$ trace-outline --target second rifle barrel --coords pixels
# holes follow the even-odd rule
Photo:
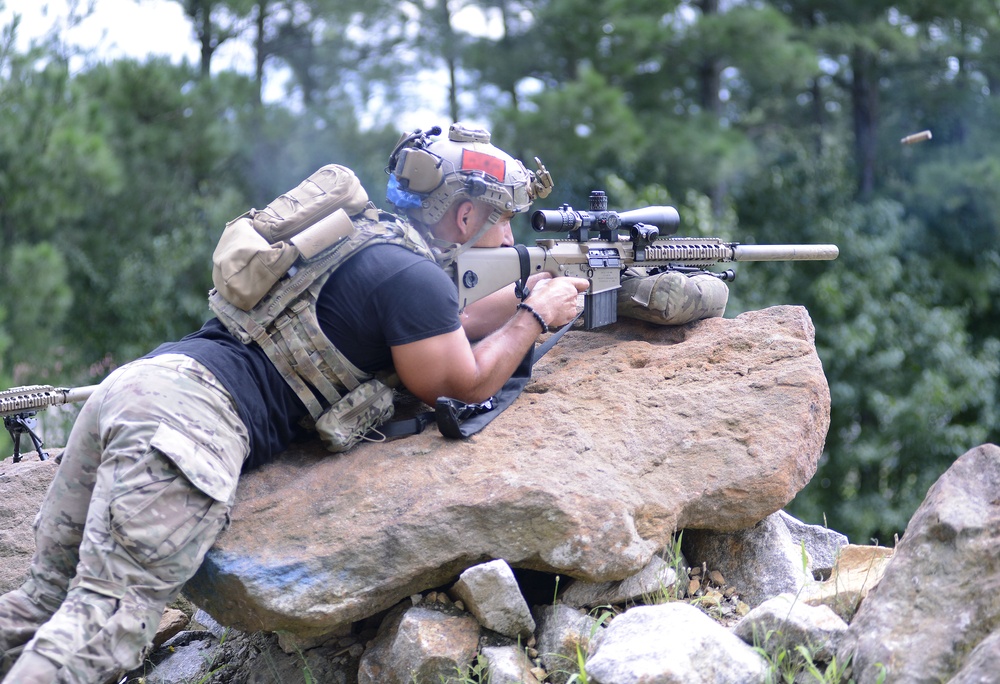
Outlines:
[[[97,389],[98,385],[91,385],[68,389],[64,403],[75,403],[85,401]]]
[[[746,245],[740,244],[734,248],[734,261],[775,261],[798,260],[835,260],[839,254],[839,248],[832,244],[800,244],[778,245]]]

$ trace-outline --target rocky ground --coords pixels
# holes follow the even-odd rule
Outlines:
[[[779,511],[814,474],[829,423],[829,395],[806,312],[794,307],[777,308],[665,330],[621,325],[604,334],[568,335],[545,359],[522,398],[472,440],[451,442],[429,432],[396,443],[366,444],[339,458],[305,445],[243,478],[230,529],[220,537],[185,592],[200,608],[168,614],[162,643],[141,670],[119,680],[135,684],[306,683],[412,684],[415,667],[467,684],[489,662],[492,684],[566,684],[583,643],[589,682],[607,684],[641,681],[639,663],[663,682],[764,683],[775,662],[798,644],[820,643],[827,657],[851,662],[856,682],[992,682],[1000,668],[1000,575],[995,573],[1000,524],[1000,447],[985,444],[966,453],[935,483],[895,549],[851,545],[836,532],[798,522]],[[54,471],[53,463],[28,460],[14,465],[0,461],[0,592],[22,583],[34,548],[31,521]],[[496,594],[455,595],[465,576],[497,563],[510,575],[508,607],[525,619],[513,629],[500,628],[481,605]],[[755,650],[757,630],[788,633],[795,612],[796,638],[774,653]]]
[[[152,651],[144,666],[127,675],[116,684],[267,684],[275,683],[334,684],[357,682],[361,657],[372,645],[385,612],[352,626],[350,633],[330,637],[305,649],[287,644],[277,633],[243,632],[222,627],[182,597],[168,610],[157,639],[158,647]],[[731,628],[750,611],[749,606],[741,600],[739,588],[727,584],[722,572],[702,565],[689,568],[681,567],[676,582],[637,599],[638,603],[652,604],[678,602],[696,607],[724,627]],[[557,577],[546,573],[517,572],[519,585],[526,598],[551,601],[559,591]],[[442,588],[413,597],[409,600],[449,614],[462,614],[466,610],[461,600],[455,600]],[[539,682],[550,678],[537,647],[536,639],[532,636],[521,645],[531,662],[533,675]],[[637,603],[631,601],[592,609],[591,614],[604,626]],[[499,646],[518,646],[518,640],[485,630],[480,639],[480,649]],[[477,671],[473,665],[465,681],[479,682]]]

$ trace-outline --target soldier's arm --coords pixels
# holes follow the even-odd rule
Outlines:
[[[469,403],[482,402],[494,395],[511,375],[541,332],[541,327],[531,312],[517,309],[504,325],[477,344],[471,345],[463,329],[391,348],[395,369],[406,388],[424,402],[433,405],[438,397],[447,396]],[[526,301],[552,328],[566,324],[576,316],[577,294],[586,290],[589,284],[586,279],[562,277],[540,281]]]
[[[469,340],[475,342],[483,339],[500,328],[516,313],[518,304],[520,300],[515,294],[515,288],[513,284],[469,305],[461,312],[460,317],[462,326]],[[553,277],[548,273],[544,272],[530,276],[527,284],[529,291],[534,289],[539,281]]]

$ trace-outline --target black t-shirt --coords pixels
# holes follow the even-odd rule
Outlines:
[[[363,250],[343,264],[324,285],[316,306],[320,326],[336,348],[358,367],[368,373],[391,368],[391,347],[418,341],[459,329],[457,290],[449,278],[434,262],[395,245],[376,245]],[[150,354],[181,353],[197,360],[210,369],[233,396],[241,416],[249,431],[251,452],[244,469],[268,462],[287,448],[288,444],[300,434],[299,421],[308,414],[306,409],[257,344],[243,345],[214,317],[198,331],[177,342],[163,344]]]

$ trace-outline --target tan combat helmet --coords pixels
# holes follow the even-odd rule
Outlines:
[[[547,196],[552,190],[552,178],[536,157],[537,174],[527,170],[523,163],[490,143],[490,133],[485,129],[455,122],[450,128],[447,139],[436,139],[442,130],[437,126],[425,132],[418,130],[402,136],[391,156],[386,170],[390,176],[387,191],[387,200],[414,221],[427,226],[437,223],[455,202],[469,200],[484,202],[494,209],[490,219],[475,238],[466,245],[470,246],[498,220],[504,212],[518,213],[527,211],[534,199]]]

